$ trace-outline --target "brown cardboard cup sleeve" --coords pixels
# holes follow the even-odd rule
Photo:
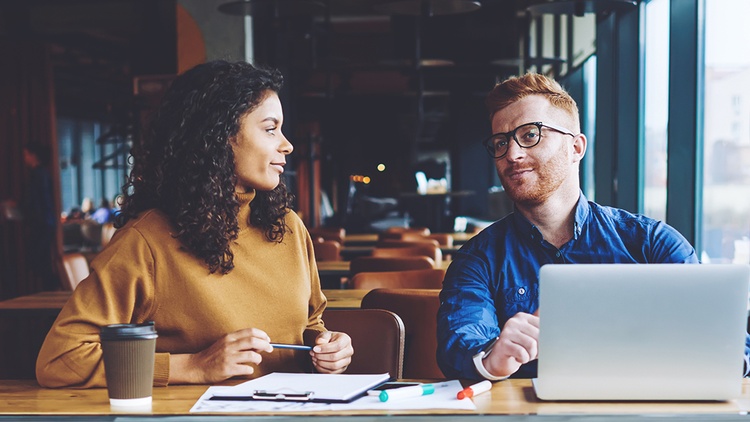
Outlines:
[[[153,321],[140,324],[118,324],[101,327],[100,334],[108,392],[112,407],[128,408],[150,406],[152,398],[155,350],[157,334]]]

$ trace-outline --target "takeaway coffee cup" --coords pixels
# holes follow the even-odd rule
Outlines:
[[[153,321],[141,324],[118,324],[105,326],[100,329],[100,336],[103,353],[105,374],[111,407],[127,409],[147,407],[151,405],[152,397],[155,349],[157,334]]]

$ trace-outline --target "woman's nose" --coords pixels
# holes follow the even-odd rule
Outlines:
[[[287,155],[291,153],[292,152],[294,148],[290,141],[282,134],[283,140],[280,147],[280,151]]]

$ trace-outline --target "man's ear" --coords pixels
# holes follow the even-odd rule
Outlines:
[[[587,147],[587,138],[582,132],[574,137],[573,142],[573,156],[574,162],[579,162],[584,158]]]

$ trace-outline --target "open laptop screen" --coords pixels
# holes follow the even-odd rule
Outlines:
[[[725,400],[740,396],[748,309],[749,265],[615,264],[544,265],[540,271],[540,326],[538,378],[534,385],[539,398],[553,400]]]

